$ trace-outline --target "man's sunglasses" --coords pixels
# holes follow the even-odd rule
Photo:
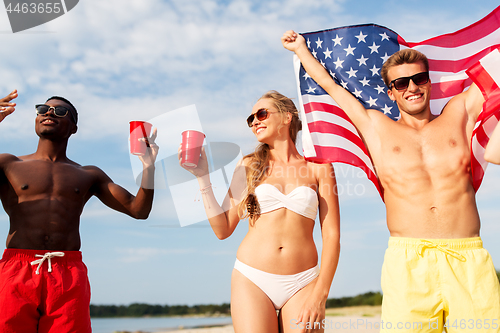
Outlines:
[[[394,80],[390,82],[389,87],[391,90],[393,86],[396,90],[403,90],[408,88],[410,80],[414,82],[417,85],[422,85],[428,83],[429,79],[429,72],[423,72],[407,77],[401,77]]]
[[[271,112],[263,107],[256,112],[250,115],[247,119],[247,123],[250,128],[251,126],[252,128],[254,119],[257,118],[258,121],[262,121],[268,118],[269,118],[270,114],[275,112]]]
[[[72,118],[73,122],[77,123],[76,122],[72,113],[70,112],[69,108],[67,108],[63,106],[59,106],[53,107],[48,105],[42,104],[37,104],[39,105],[35,105],[36,111],[38,115],[43,115],[51,111],[53,112],[55,116],[60,117],[65,117],[68,113],[69,112]]]

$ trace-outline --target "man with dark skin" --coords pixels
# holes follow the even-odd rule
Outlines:
[[[4,255],[0,263],[0,332],[91,332],[89,311],[90,291],[85,266],[81,260],[80,246],[81,242],[79,230],[80,216],[87,201],[94,195],[109,207],[137,219],[146,219],[152,209],[154,176],[154,164],[159,148],[154,142],[156,131],[151,136],[146,154],[140,157],[144,168],[141,186],[135,196],[114,182],[100,169],[94,166],[82,166],[67,158],[66,151],[69,137],[77,131],[77,113],[72,104],[63,98],[54,97],[46,101],[46,106],[38,109],[35,121],[35,131],[39,138],[37,150],[32,154],[18,157],[10,154],[0,154],[0,197],[4,208],[10,219],[10,228]],[[16,104],[11,101],[19,95],[16,90],[0,100],[0,121],[13,112]]]

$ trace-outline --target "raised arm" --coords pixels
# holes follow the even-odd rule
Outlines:
[[[311,78],[317,83],[334,99],[345,112],[357,128],[361,131],[371,128],[371,120],[367,111],[363,105],[349,92],[341,86],[339,86],[320,63],[316,60],[307,47],[304,37],[291,30],[284,33],[281,39],[283,46],[287,49],[294,52],[300,60],[304,68]]]
[[[10,94],[0,99],[0,122],[4,120],[7,116],[14,112],[15,110],[16,103],[13,103],[12,100],[18,97],[17,90],[13,90]],[[18,158],[10,154],[0,154],[0,184],[6,181],[4,174],[4,169],[7,164],[13,161],[18,160]]]
[[[7,116],[14,112],[15,110],[16,103],[10,102],[14,99],[18,97],[17,90],[13,90],[10,94],[0,100],[0,122],[4,120]]]
[[[316,175],[318,182],[319,210],[319,220],[321,225],[322,237],[322,249],[320,271],[317,281],[312,292],[304,304],[298,319],[299,322],[319,322],[324,319],[326,302],[339,259],[340,251],[340,214],[334,170],[331,164],[322,164],[320,165],[315,165]]]
[[[135,196],[122,187],[116,184],[101,170],[95,167],[91,167],[91,172],[95,173],[96,181],[94,187],[94,193],[104,204],[113,209],[119,211],[137,219],[146,219],[151,211],[154,193],[154,181],[155,165],[154,165],[159,148],[155,143],[156,133],[156,128],[148,140],[149,146],[145,155],[140,157],[143,164],[143,170],[141,186]]]
[[[498,164],[500,164],[500,121],[496,126],[492,134],[486,147],[485,153],[484,156],[485,160],[491,163]]]
[[[206,214],[212,229],[217,237],[222,240],[230,236],[234,231],[240,220],[238,212],[238,207],[243,198],[246,188],[246,174],[244,162],[240,161],[237,165],[227,194],[222,205],[219,205],[215,197],[210,179],[207,157],[204,149],[202,149],[200,159],[196,168],[184,168],[193,174],[198,180]],[[181,148],[179,148],[179,162],[181,159]]]

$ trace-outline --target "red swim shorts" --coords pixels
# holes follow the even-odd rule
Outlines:
[[[44,333],[49,332],[56,333],[91,333],[91,327],[89,306],[90,302],[90,286],[87,275],[87,268],[82,261],[81,251],[66,251],[62,252],[39,250],[6,249],[0,262],[0,333],[33,333],[37,332]]]

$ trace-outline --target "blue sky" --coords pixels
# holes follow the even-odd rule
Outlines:
[[[288,29],[306,32],[353,24],[376,23],[396,31],[407,41],[419,41],[463,28],[484,17],[498,5],[498,1],[484,0],[473,5],[466,0],[410,2],[406,1],[336,0],[203,1],[185,0],[115,0],[99,1],[81,0],[77,6],[65,15],[44,25],[16,34],[11,33],[6,12],[0,9],[0,38],[3,46],[0,55],[0,95],[5,95],[16,87],[19,91],[17,111],[0,124],[1,151],[19,155],[27,154],[36,150],[37,138],[34,132],[34,105],[53,95],[62,95],[71,100],[79,110],[79,132],[70,139],[68,156],[82,165],[98,165],[115,181],[133,193],[137,192],[128,151],[128,121],[154,118],[188,105],[196,104],[200,123],[209,141],[233,143],[245,154],[253,150],[257,142],[244,122],[253,104],[266,90],[275,89],[293,98],[297,96],[291,53],[281,47],[280,36]],[[167,188],[156,190],[153,210],[148,221],[138,221],[110,210],[94,198],[88,202],[81,219],[82,252],[89,270],[93,304],[128,304],[134,302],[166,304],[193,304],[230,302],[230,276],[237,249],[248,228],[244,220],[228,240],[219,241],[205,222],[181,228],[171,192]],[[380,271],[389,234],[385,225],[385,209],[376,191],[358,170],[342,165],[335,165],[338,179],[344,190],[340,197],[341,209],[342,248],[339,266],[329,297],[352,296],[363,292],[380,290]],[[491,253],[496,267],[500,268],[500,214],[498,188],[500,184],[500,167],[490,166],[477,197],[482,223],[482,236],[486,247]],[[165,157],[176,151],[180,138],[165,140],[160,148]],[[8,236],[8,217],[3,211],[0,215],[0,235]],[[316,227],[315,236],[321,251],[320,232]],[[167,127],[164,138],[179,129]]]

